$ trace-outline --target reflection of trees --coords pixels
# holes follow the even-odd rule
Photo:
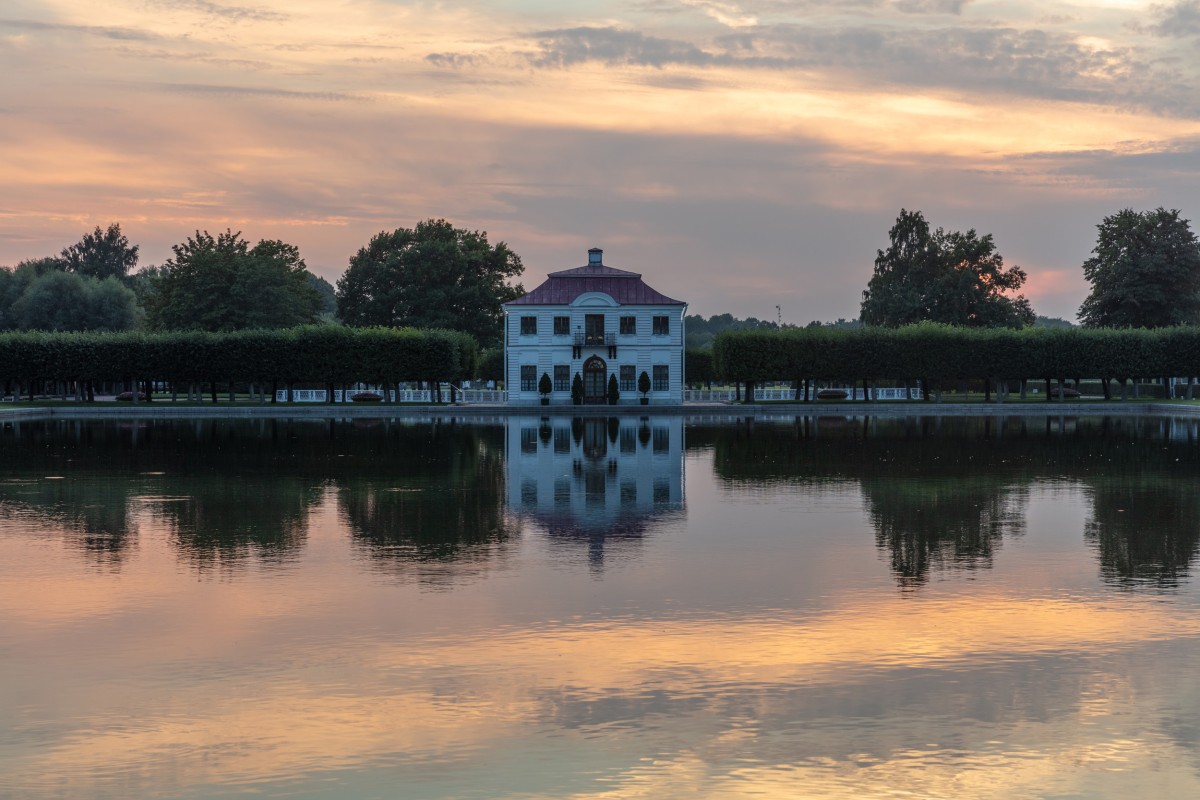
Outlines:
[[[1160,588],[1174,587],[1189,574],[1190,566],[1200,548],[1200,497],[1194,481],[1165,475],[1117,483],[1100,480],[1092,490],[1093,504],[1092,517],[1085,525],[1085,535],[1097,550],[1103,579],[1111,583],[1123,586],[1145,585]]]
[[[858,483],[880,547],[886,551],[901,586],[921,585],[932,570],[988,568],[1004,537],[1024,531],[1024,505],[1031,485],[1040,480],[1070,479],[1091,488],[1095,507],[1085,535],[1097,547],[1104,579],[1127,585],[1173,586],[1186,573],[1200,546],[1200,494],[1194,493],[1192,476],[1200,474],[1198,423],[1156,418],[806,418],[777,422],[743,420],[735,424],[689,430],[688,447],[713,449],[716,474],[728,483],[740,485]]]
[[[501,429],[468,426],[425,426],[403,429],[394,444],[409,455],[401,468],[387,475],[355,476],[339,481],[338,506],[357,544],[380,565],[391,571],[414,568],[424,582],[438,582],[440,573],[433,564],[454,562],[486,564],[509,539],[511,525],[503,509],[504,478]]]
[[[320,498],[320,487],[309,482],[291,477],[265,478],[244,478],[236,475],[211,474],[194,477],[186,482],[186,495],[158,498],[151,496],[144,499],[155,518],[169,527],[182,554],[198,566],[231,565],[252,555],[269,562],[284,561],[297,555],[305,543],[308,514]]]
[[[504,512],[503,427],[445,422],[291,420],[49,421],[10,423],[0,429],[0,519],[55,529],[79,552],[99,564],[118,566],[137,543],[139,526],[149,521],[164,525],[182,557],[197,565],[236,565],[254,558],[271,565],[303,549],[311,512],[332,487],[357,546],[389,571],[408,564],[485,563],[501,551],[513,524]],[[738,487],[859,485],[878,544],[902,586],[920,585],[938,570],[987,569],[1006,536],[1023,531],[1022,505],[1035,481],[1065,479],[1085,486],[1094,505],[1084,534],[1097,553],[1103,579],[1124,586],[1173,587],[1186,577],[1200,547],[1200,495],[1191,489],[1200,470],[1199,423],[1143,418],[809,418],[781,422],[743,421],[688,428],[688,448],[711,449],[717,478]],[[610,486],[608,460],[651,446],[651,427],[623,428],[606,419],[589,426],[581,420],[543,446],[556,454],[580,447],[580,473],[563,476],[564,509],[578,490],[583,511],[600,504],[601,489],[624,502],[624,479]],[[552,541],[568,549],[586,541],[588,557],[597,562],[621,547],[635,554],[651,514],[604,516],[604,531],[585,529],[579,515],[559,515],[558,486],[544,521]]]
[[[59,531],[70,546],[98,565],[116,569],[121,565],[136,539],[136,527],[131,519],[127,502],[110,502],[114,492],[113,482],[105,479],[84,481],[48,480],[40,474],[22,479],[0,480],[0,519],[23,518]]]
[[[983,477],[975,479],[904,479],[863,481],[862,486],[878,547],[889,553],[893,572],[901,586],[912,587],[926,583],[931,570],[991,568],[994,550],[999,547],[1004,535],[1018,535],[1024,531],[1025,515],[1022,499],[1028,494],[1026,489]]]
[[[181,555],[197,565],[236,565],[251,556],[269,564],[287,559],[303,549],[309,516],[328,486],[338,487],[357,534],[367,537],[414,534],[421,542],[411,549],[371,548],[374,554],[425,559],[438,552],[446,560],[465,550],[477,531],[501,531],[501,435],[497,428],[456,425],[435,420],[412,423],[383,420],[161,420],[134,422],[48,420],[3,428],[6,458],[0,470],[0,513],[18,513],[66,532],[85,550],[106,561],[118,558],[129,546],[139,513],[167,528]],[[387,489],[418,484],[430,490],[413,517],[413,499]],[[365,506],[355,495],[374,486],[380,491]],[[66,480],[30,482],[29,476],[63,475]],[[403,524],[389,524],[399,506],[406,505]]]

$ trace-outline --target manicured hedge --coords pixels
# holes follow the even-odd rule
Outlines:
[[[337,326],[307,326],[283,330],[257,330],[226,333],[184,332],[153,333],[47,333],[29,332],[0,334],[0,381],[29,385],[37,381],[90,382],[167,381],[186,383],[345,383],[361,381],[385,384],[411,380],[452,381],[471,377],[478,367],[478,348],[472,336],[454,331],[374,328],[355,329]]]
[[[925,323],[897,329],[873,328],[842,330],[822,328],[728,331],[720,334],[713,344],[716,373],[728,381],[806,380],[926,382],[933,386],[952,381],[973,380],[998,381],[1080,379],[1084,378],[1124,380],[1168,376],[1200,376],[1200,327],[1153,329],[972,329]]]

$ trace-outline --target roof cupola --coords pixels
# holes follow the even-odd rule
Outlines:
[[[588,251],[588,267],[597,267],[602,266],[602,258],[603,250],[599,248],[590,248]]]

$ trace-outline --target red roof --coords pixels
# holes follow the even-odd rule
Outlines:
[[[568,305],[581,295],[590,292],[599,292],[609,295],[620,305],[686,305],[686,303],[668,297],[650,287],[642,281],[640,274],[610,267],[600,264],[591,264],[587,266],[549,273],[547,281],[518,299],[503,304],[507,306],[540,305]]]

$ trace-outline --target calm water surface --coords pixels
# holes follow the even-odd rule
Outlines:
[[[1138,418],[874,419],[838,417],[708,421],[655,418],[452,421],[45,422],[6,424],[0,436],[0,797],[767,798],[1198,798],[1200,793],[1200,624],[1193,566],[1200,543],[1200,433],[1195,422]]]

